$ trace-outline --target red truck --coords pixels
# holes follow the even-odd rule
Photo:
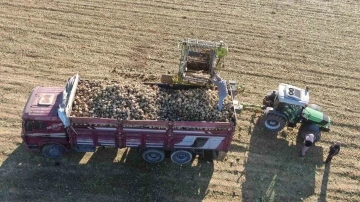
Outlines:
[[[144,160],[150,163],[157,163],[163,161],[167,152],[173,162],[179,164],[185,164],[191,161],[197,155],[204,155],[204,153],[208,153],[216,155],[221,151],[226,152],[228,151],[234,134],[236,122],[236,116],[229,122],[178,121],[138,120],[121,120],[105,118],[79,117],[75,117],[71,115],[72,107],[79,79],[79,75],[77,74],[68,80],[65,88],[57,87],[35,87],[32,91],[24,108],[22,116],[22,132],[21,136],[28,150],[33,151],[40,151],[45,157],[52,158],[60,158],[67,152],[74,150],[81,152],[95,152],[96,148],[100,146],[109,146],[117,148],[122,148],[129,147],[136,148],[142,152],[142,156]]]

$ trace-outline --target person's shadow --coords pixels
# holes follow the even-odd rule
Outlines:
[[[102,200],[113,201],[202,201],[207,194],[206,191],[208,187],[214,171],[214,163],[210,160],[197,158],[189,165],[180,166],[173,163],[168,159],[161,163],[157,164],[148,164],[141,158],[141,153],[133,149],[98,148],[96,152],[92,153],[82,153],[72,152],[66,155],[61,160],[55,160],[47,159],[38,153],[28,152],[22,144],[14,150],[0,166],[0,201],[98,201]]]
[[[300,146],[302,142],[297,136],[296,132],[283,131],[279,134],[270,134],[261,128],[261,116],[256,123],[249,123],[252,125],[249,131],[251,136],[250,141],[248,158],[245,164],[245,176],[246,180],[242,185],[242,201],[249,201],[253,202],[260,201],[293,201],[291,202],[301,201],[313,195],[315,187],[315,172],[318,167],[322,166],[322,160],[323,152],[322,148],[315,145],[309,149],[305,157],[299,157]]]
[[[325,168],[322,180],[321,191],[318,202],[326,202],[327,191],[328,179],[329,179],[330,167],[331,163],[326,163],[325,166]]]

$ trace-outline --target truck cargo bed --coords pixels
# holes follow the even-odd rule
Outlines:
[[[217,91],[190,85],[178,85],[172,86],[161,84],[154,84],[150,85],[140,84],[133,85],[123,84],[119,84],[115,82],[106,81],[102,83],[98,81],[80,80],[76,89],[71,90],[76,91],[71,113],[70,117],[83,117],[110,118],[124,120],[147,120],[192,121],[227,122],[236,119],[231,97],[230,95],[224,102],[224,107],[222,112],[218,112],[216,108],[218,99],[217,95]]]

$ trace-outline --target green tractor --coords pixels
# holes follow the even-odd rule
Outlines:
[[[290,127],[296,127],[297,123],[301,123],[301,126],[299,132],[300,133],[304,132],[303,129],[309,130],[309,128],[313,128],[310,130],[315,130],[318,132],[313,132],[320,134],[320,131],[330,131],[330,117],[326,115],[321,111],[321,107],[315,104],[309,104],[309,90],[306,86],[306,89],[302,89],[288,84],[281,83],[278,88],[278,90],[275,90],[264,97],[263,102],[264,108],[263,106],[264,113],[263,122],[263,126],[267,131],[276,133],[282,130],[285,126]],[[307,131],[307,133],[311,133],[311,131]],[[319,139],[320,137],[316,138]]]

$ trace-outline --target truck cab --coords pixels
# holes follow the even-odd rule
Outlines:
[[[22,132],[21,136],[25,144],[27,149],[34,150],[39,150],[42,146],[55,138],[60,144],[66,142],[66,137],[65,130],[63,124],[59,118],[57,113],[59,104],[62,102],[62,94],[63,88],[57,87],[35,87],[32,91],[25,106],[23,110],[22,117]]]

